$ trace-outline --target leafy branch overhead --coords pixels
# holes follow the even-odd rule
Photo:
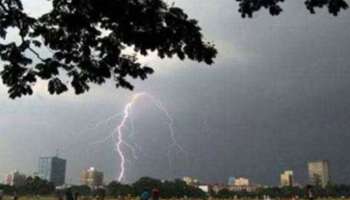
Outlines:
[[[0,0],[0,57],[2,65],[1,76],[4,84],[9,88],[8,92],[11,98],[21,97],[23,95],[30,95],[34,92],[32,88],[38,80],[46,80],[48,84],[48,90],[50,94],[60,94],[68,90],[70,84],[77,95],[89,90],[91,84],[102,84],[110,79],[114,81],[116,86],[130,89],[134,88],[128,79],[131,78],[144,80],[149,75],[153,73],[153,69],[138,62],[136,54],[140,54],[144,56],[151,52],[156,52],[160,58],[176,56],[182,60],[187,59],[212,64],[217,52],[213,44],[204,41],[200,28],[196,20],[192,19],[180,8],[173,6],[169,6],[162,0],[51,0],[52,8],[49,12],[37,18],[30,17],[24,12],[21,0]],[[236,0],[239,4],[239,11],[243,17],[251,15],[262,8],[268,9],[272,15],[278,15],[282,10],[278,4],[284,0]],[[306,0],[305,5],[313,13],[315,7],[327,6],[330,13],[336,15],[342,9],[346,9],[348,4],[343,0]],[[17,29],[20,41],[12,41],[7,37],[9,28]],[[125,53],[126,49],[132,49],[135,53],[131,55]],[[51,53],[40,54],[42,48]]]
[[[213,45],[203,41],[200,27],[195,20],[189,18],[179,7],[169,7],[161,0],[52,0],[53,10],[37,19],[32,18],[23,12],[23,7],[20,0],[0,0],[0,33],[2,38],[6,40],[7,28],[14,27],[20,30],[21,43],[17,44],[13,41],[0,43],[0,52],[1,60],[5,62],[1,75],[4,83],[9,87],[9,96],[14,98],[33,93],[32,85],[39,79],[48,80],[48,89],[51,94],[60,94],[68,89],[67,82],[62,81],[62,77],[68,78],[77,95],[88,91],[90,83],[102,84],[108,79],[113,79],[117,87],[133,88],[126,77],[145,79],[154,71],[150,67],[141,65],[137,60],[136,56],[122,53],[127,48],[132,48],[135,53],[139,53],[145,56],[151,51],[156,51],[160,58],[178,56],[181,60],[186,58],[211,64],[217,52]],[[48,57],[44,57],[36,51],[41,46],[49,49],[52,54]]]
[[[276,16],[274,15],[279,15],[283,10],[280,4],[284,2],[286,0],[235,0],[240,3],[239,4],[239,12],[241,13],[242,17],[252,17],[254,13],[258,11],[263,8],[268,10],[271,15]],[[306,8],[311,14],[315,14],[315,9],[318,8],[327,8],[329,13],[335,16],[337,16],[340,11],[348,8],[348,3],[347,5],[346,0],[305,0],[304,4],[305,4]]]

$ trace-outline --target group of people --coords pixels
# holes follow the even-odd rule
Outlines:
[[[160,192],[159,189],[154,188],[153,190],[146,189],[142,192],[140,196],[140,200],[159,200],[160,196]],[[65,191],[64,195],[61,193],[58,194],[58,200],[79,200],[80,195],[78,192],[74,192],[74,194],[70,188],[69,188]],[[93,196],[98,200],[104,200],[105,198],[105,190],[101,189],[100,189],[98,190],[97,190],[95,195]],[[2,200],[1,198],[0,200]]]
[[[140,200],[159,200],[160,196],[160,192],[159,189],[154,188],[151,192],[151,195],[148,189],[145,189],[142,193],[140,197]]]

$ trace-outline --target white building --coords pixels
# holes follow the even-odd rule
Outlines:
[[[329,162],[324,160],[320,160],[322,161],[317,161],[309,162],[308,165],[308,169],[310,181],[311,184],[315,185],[319,185],[325,188],[330,181],[329,166]]]
[[[292,187],[290,186],[294,186],[294,182],[293,171],[289,170],[285,171],[280,175],[280,183],[282,187],[288,186]]]
[[[237,177],[234,181],[234,186],[243,187],[249,186],[250,184],[250,182],[248,178],[240,177],[238,179]]]

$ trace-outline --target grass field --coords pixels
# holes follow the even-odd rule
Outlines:
[[[17,199],[20,200],[58,200],[58,198],[53,196],[43,196],[39,197],[25,196],[21,196]],[[130,198],[132,199],[124,198],[112,198],[106,197],[105,200],[139,200],[139,198]],[[318,200],[350,200],[350,199],[346,198],[327,198],[329,199],[324,198],[316,199]],[[80,197],[79,200],[97,200],[96,198],[88,197]],[[166,199],[169,200],[200,200],[198,199],[188,199],[182,198],[178,199],[172,198],[174,199]],[[238,199],[222,199],[208,198],[208,200],[236,200]],[[5,200],[12,200],[14,199],[10,196],[6,196],[2,199]],[[238,200],[259,200],[259,199],[246,198],[242,198]],[[283,198],[281,199],[272,199],[275,200],[293,200],[291,199]],[[297,199],[300,200],[305,200],[303,199]]]

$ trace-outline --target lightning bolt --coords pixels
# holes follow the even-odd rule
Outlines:
[[[117,127],[117,136],[116,149],[118,154],[120,158],[120,171],[119,175],[117,179],[120,183],[121,182],[124,176],[125,172],[125,157],[124,153],[121,148],[123,143],[126,143],[124,142],[123,141],[123,129],[129,117],[129,113],[132,106],[136,103],[137,99],[141,97],[144,93],[139,93],[135,95],[134,95],[129,103],[127,103],[124,109],[124,115],[120,123]]]
[[[183,147],[177,142],[175,135],[174,129],[173,127],[174,121],[170,114],[161,101],[157,100],[156,98],[149,94],[144,92],[134,94],[131,99],[125,106],[123,112],[123,116],[120,122],[117,127],[115,140],[117,140],[115,144],[117,153],[120,159],[120,171],[118,177],[117,175],[117,179],[120,183],[122,181],[125,175],[126,168],[125,165],[127,159],[126,158],[125,152],[123,152],[122,147],[124,145],[129,148],[132,152],[136,159],[135,152],[136,152],[135,148],[124,140],[124,134],[123,130],[127,127],[127,123],[130,118],[130,113],[133,106],[137,103],[140,98],[146,97],[161,111],[164,113],[168,121],[168,127],[170,131],[170,135],[172,143],[170,144],[168,152],[168,158],[169,166],[171,166],[171,162],[170,158],[171,148],[176,148],[181,152],[187,155],[187,153]],[[133,130],[133,123],[131,120],[132,128]]]

